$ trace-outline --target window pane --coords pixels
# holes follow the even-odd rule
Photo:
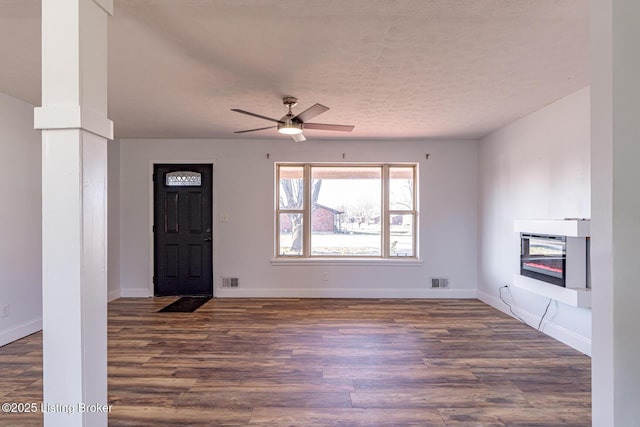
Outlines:
[[[328,256],[381,256],[381,229],[380,225],[381,205],[381,167],[322,167],[311,168],[312,182],[311,243],[311,255]]]
[[[279,205],[280,209],[302,209],[304,199],[303,166],[280,166],[279,171],[279,198],[280,196]]]
[[[166,174],[165,181],[165,186],[201,186],[201,174],[197,172],[189,171],[177,171],[175,172],[171,172]]]
[[[413,233],[413,215],[400,215],[392,214],[390,217],[390,256],[415,256]]]
[[[413,197],[414,193],[413,186],[414,186],[413,179],[413,167],[389,167],[390,183],[389,193],[390,203],[390,210],[414,210],[414,202]]]
[[[364,166],[314,166],[312,169],[312,179],[354,180],[380,179],[381,175],[381,167],[377,166],[366,167]]]
[[[346,234],[313,232],[311,239],[311,254],[315,256],[343,256],[347,257],[370,256],[381,256],[381,238],[379,226],[377,230],[371,229],[366,232],[355,232]]]
[[[280,232],[279,239],[279,243],[280,247],[278,253],[281,255],[293,255],[297,256],[302,254],[303,248],[303,214],[280,214],[279,219]]]

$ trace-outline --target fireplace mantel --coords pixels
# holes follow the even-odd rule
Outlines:
[[[539,233],[549,235],[565,236],[570,237],[590,237],[590,219],[556,219],[546,220],[514,220],[514,232]]]

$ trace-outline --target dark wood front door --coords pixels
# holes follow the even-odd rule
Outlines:
[[[212,296],[213,286],[212,255],[212,165],[198,164],[155,164],[154,169],[154,292],[155,296]]]

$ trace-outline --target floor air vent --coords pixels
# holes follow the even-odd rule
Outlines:
[[[223,281],[222,286],[224,288],[238,288],[239,286],[239,278],[235,277],[223,277]]]
[[[449,278],[447,277],[432,277],[431,280],[431,288],[449,288]]]

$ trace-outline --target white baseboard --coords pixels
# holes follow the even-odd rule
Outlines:
[[[591,339],[577,334],[570,330],[551,321],[543,321],[541,331],[542,332],[563,343],[591,357]],[[498,298],[478,290],[477,295],[478,299],[510,316],[515,317],[510,312],[508,306]],[[541,316],[529,312],[512,304],[513,310],[531,327],[536,328],[540,322]]]
[[[427,298],[436,299],[465,299],[476,298],[476,293],[475,289],[466,289],[462,290],[450,289],[358,289],[336,288],[311,288],[303,289],[281,288],[215,288],[215,296],[221,298],[231,298],[235,297],[246,298],[360,298],[364,299],[379,298],[383,299],[402,298],[410,298],[423,299]]]
[[[109,291],[107,295],[107,302],[110,302],[115,300],[121,297],[121,293],[120,289],[114,289],[116,290]]]
[[[38,318],[33,320],[16,325],[1,331],[0,332],[0,346],[2,346],[42,330],[42,318]]]
[[[121,288],[119,291],[119,297],[124,298],[147,298],[152,296],[147,288]]]

